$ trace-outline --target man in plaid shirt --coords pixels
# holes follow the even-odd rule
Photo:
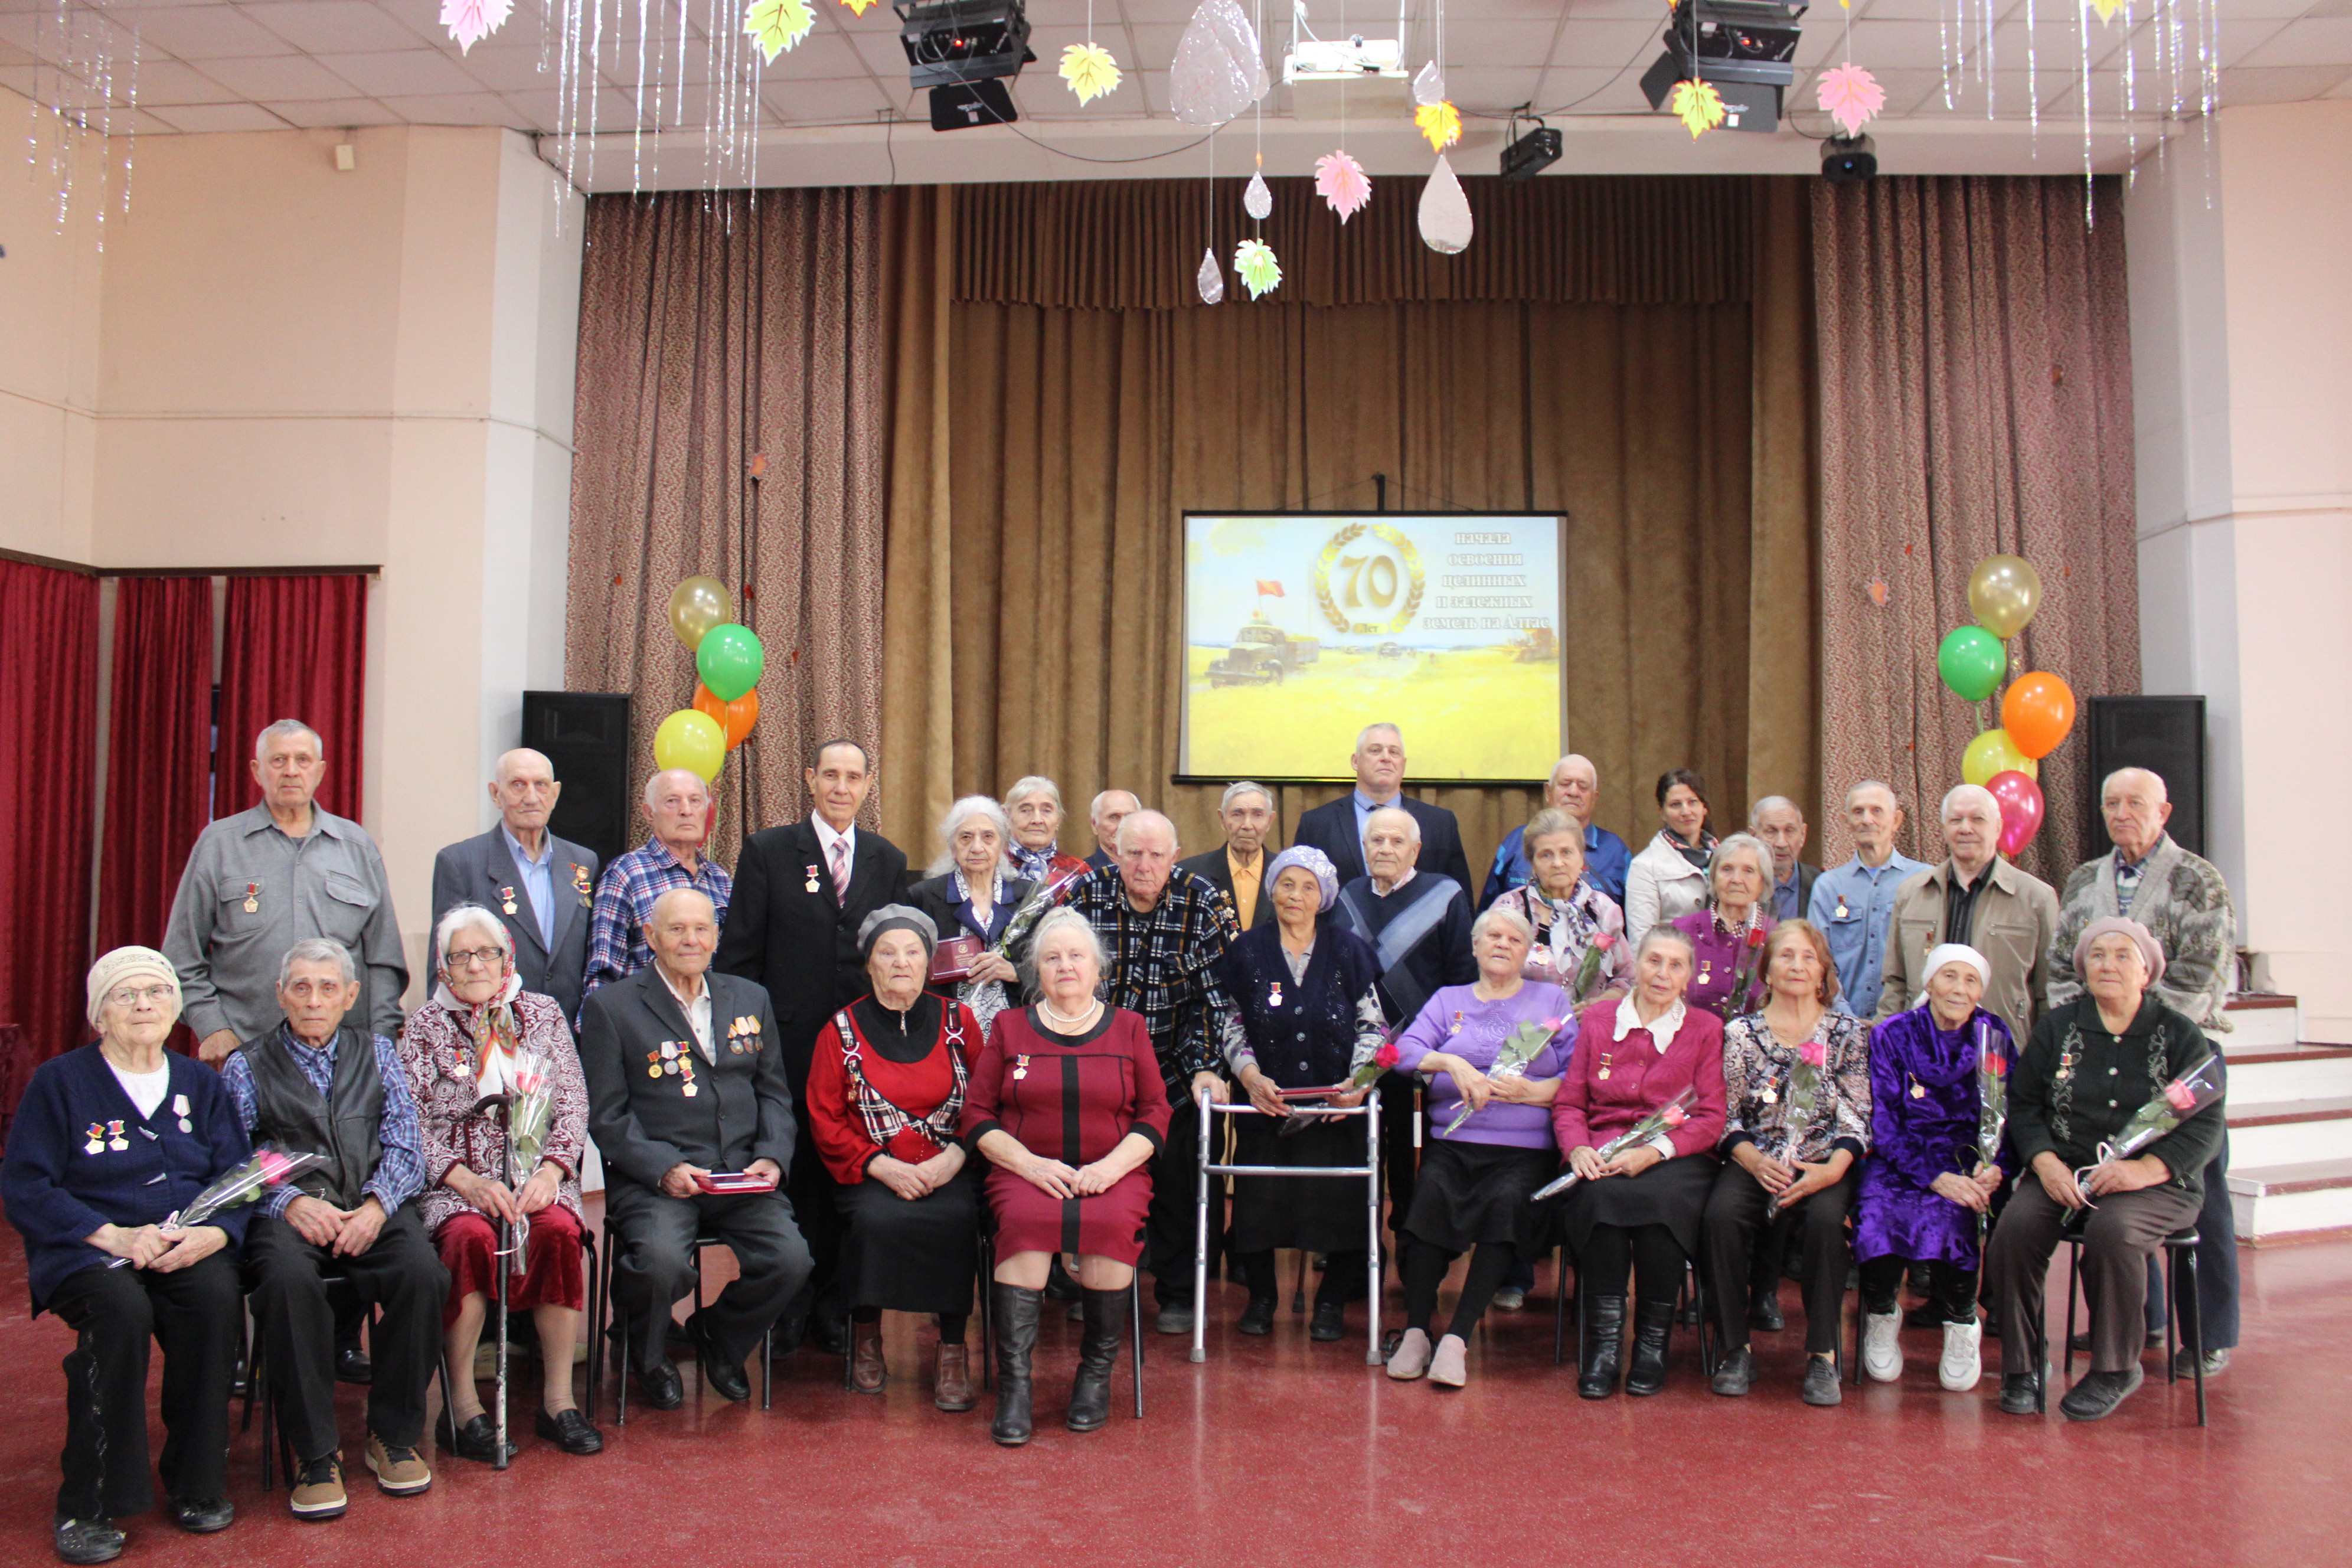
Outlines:
[[[601,986],[645,968],[653,957],[642,930],[657,899],[675,888],[690,888],[709,897],[722,931],[733,887],[730,873],[699,853],[711,829],[712,807],[708,787],[698,775],[681,768],[656,773],[646,784],[642,809],[653,830],[644,846],[613,858],[602,876],[594,897],[583,1000]]]
[[[1180,846],[1173,822],[1156,811],[1139,810],[1123,819],[1117,833],[1117,865],[1098,869],[1074,886],[1068,903],[1087,918],[1109,952],[1108,1004],[1139,1013],[1153,1043],[1173,1109],[1168,1135],[1153,1163],[1152,1196],[1148,1216],[1147,1266],[1154,1275],[1158,1332],[1173,1334],[1191,1332],[1196,1171],[1202,1126],[1196,1098],[1204,1090],[1218,1104],[1227,1101],[1230,1087],[1219,1070],[1219,1044],[1234,1008],[1218,979],[1217,965],[1236,931],[1218,891],[1204,879],[1174,869]],[[1222,1248],[1222,1205],[1212,1202],[1209,1248],[1213,1259]]]

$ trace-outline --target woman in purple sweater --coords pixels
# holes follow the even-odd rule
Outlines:
[[[1428,1077],[1430,1124],[1435,1136],[1424,1151],[1410,1210],[1399,1228],[1407,1327],[1387,1365],[1388,1376],[1402,1381],[1426,1376],[1438,1386],[1460,1387],[1466,1379],[1466,1340],[1516,1259],[1534,1258],[1544,1216],[1528,1199],[1559,1168],[1549,1110],[1570,1049],[1571,1003],[1560,987],[1522,978],[1533,938],[1530,923],[1513,909],[1495,908],[1481,914],[1472,926],[1472,948],[1481,973],[1475,984],[1437,990],[1400,1040],[1396,1070]],[[1433,1345],[1429,1331],[1441,1281],[1464,1251],[1473,1252],[1471,1264],[1446,1332]]]

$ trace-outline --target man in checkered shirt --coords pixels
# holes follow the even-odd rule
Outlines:
[[[713,808],[707,784],[688,770],[674,769],[656,773],[647,782],[641,808],[652,830],[645,845],[614,858],[605,868],[594,896],[583,990],[583,1011],[574,1026],[584,1024],[584,997],[646,967],[653,957],[643,928],[661,895],[675,889],[691,889],[709,898],[722,931],[731,898],[732,879],[728,871],[700,853],[713,828]]]
[[[1117,864],[1095,871],[1074,887],[1068,903],[1087,918],[1109,952],[1107,1003],[1139,1014],[1155,1047],[1173,1110],[1167,1137],[1154,1162],[1146,1264],[1154,1277],[1158,1332],[1190,1333],[1192,1323],[1192,1267],[1201,1092],[1223,1104],[1230,1088],[1220,1071],[1218,1044],[1234,1006],[1218,980],[1217,964],[1236,931],[1221,896],[1206,879],[1174,868],[1180,847],[1173,822],[1157,811],[1139,810],[1121,821],[1116,837]],[[1222,1247],[1222,1203],[1212,1201],[1209,1247],[1213,1260]]]

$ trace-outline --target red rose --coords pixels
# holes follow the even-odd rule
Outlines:
[[[1660,1114],[1666,1128],[1680,1128],[1687,1119],[1686,1114],[1679,1106],[1668,1105]]]
[[[1747,945],[1751,949],[1760,949],[1765,943],[1768,935],[1760,926],[1750,928],[1747,934]]]
[[[1800,1058],[1809,1067],[1819,1068],[1824,1065],[1826,1054],[1824,1046],[1817,1040],[1808,1040],[1799,1050]]]
[[[1612,933],[1603,931],[1596,935],[1590,945],[1594,951],[1606,952],[1616,944],[1617,937]]]
[[[1394,1068],[1401,1055],[1394,1040],[1382,1042],[1376,1051],[1373,1059],[1373,1064],[1383,1070]]]
[[[2007,1064],[2000,1053],[1989,1050],[1983,1054],[1980,1065],[1983,1071],[1996,1078],[2006,1076]]]

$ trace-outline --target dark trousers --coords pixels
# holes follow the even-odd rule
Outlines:
[[[2203,1202],[2197,1217],[2197,1310],[2202,1345],[2206,1351],[2236,1347],[2240,1331],[2240,1279],[2233,1211],[2226,1187],[2229,1152],[2226,1132],[2220,1152],[2205,1170]],[[2152,1254],[2148,1265],[2148,1303],[2146,1313],[2147,1329],[2152,1334],[2163,1329],[2166,1320],[2158,1260]],[[2183,1270],[2176,1279],[2176,1290],[2181,1298],[2174,1307],[2187,1322],[2189,1281]]]
[[[1366,1287],[1368,1260],[1366,1248],[1328,1254],[1326,1268],[1319,1274],[1314,1299],[1318,1306],[1347,1301]],[[1282,1292],[1274,1248],[1250,1253],[1235,1253],[1233,1257],[1252,1300],[1278,1303]]]
[[[1150,1164],[1152,1185],[1147,1217],[1147,1261],[1154,1279],[1155,1300],[1160,1307],[1192,1304],[1193,1297],[1199,1148],[1202,1119],[1196,1102],[1187,1099],[1172,1107],[1169,1132]],[[1212,1177],[1207,1256],[1213,1271],[1224,1246],[1224,1218],[1221,1180]]]
[[[656,1368],[666,1356],[666,1338],[674,1303],[695,1288],[695,1237],[713,1235],[724,1241],[735,1256],[739,1276],[697,1314],[702,1330],[726,1363],[739,1366],[812,1275],[812,1254],[795,1223],[794,1205],[780,1193],[670,1197],[617,1175],[607,1184],[607,1212],[621,1244],[611,1283],[614,1304],[631,1319],[630,1363],[639,1372]]]
[[[225,1248],[185,1268],[168,1273],[100,1266],[78,1270],[55,1288],[46,1308],[78,1334],[77,1345],[65,1358],[67,1431],[56,1510],[58,1517],[88,1520],[132,1516],[152,1506],[146,1397],[151,1341],[161,1345],[165,1360],[159,1410],[167,1434],[159,1466],[167,1497],[205,1500],[226,1497],[229,1386],[242,1328],[242,1289],[234,1250]]]
[[[1401,1264],[1407,1328],[1430,1331],[1442,1281],[1459,1254],[1408,1234],[1403,1238]],[[1445,1333],[1466,1339],[1520,1256],[1510,1243],[1481,1242],[1472,1249],[1470,1265]]]
[[[1854,1173],[1786,1207],[1774,1210],[1770,1194],[1738,1163],[1727,1161],[1718,1173],[1706,1207],[1703,1237],[1705,1280],[1725,1350],[1738,1350],[1748,1344],[1749,1290],[1758,1254],[1769,1260],[1774,1277],[1792,1233],[1802,1251],[1801,1277],[1808,1352],[1828,1355],[1838,1349],[1843,1296],[1851,1256],[1845,1224],[1855,1184]]]
[[[1978,1274],[1937,1258],[1925,1261],[1930,1300],[1947,1323],[1966,1324],[1977,1321]],[[1899,1310],[1898,1294],[1912,1260],[1890,1254],[1864,1260],[1857,1270],[1864,1312],[1884,1316]]]
[[[1386,1194],[1390,1204],[1391,1257],[1398,1256],[1402,1246],[1401,1225],[1410,1211],[1415,1189],[1420,1136],[1423,1115],[1419,1076],[1389,1071],[1376,1081],[1381,1095],[1381,1162]]]
[[[1678,1300],[1690,1259],[1670,1228],[1657,1223],[1628,1228],[1604,1224],[1593,1225],[1582,1249],[1574,1254],[1579,1295],[1623,1298],[1630,1279],[1639,1283],[1638,1300],[1670,1304]]]
[[[2167,1184],[2106,1196],[2086,1215],[2081,1271],[2090,1315],[2092,1371],[2123,1372],[2138,1362],[2144,1342],[2144,1310],[2147,1288],[2146,1260],[2166,1237],[2189,1223],[2197,1212],[2197,1199]],[[2004,1374],[2033,1373],[2033,1331],[2045,1325],[2045,1283],[2051,1259],[2072,1213],[2053,1200],[2030,1173],[2021,1177],[2015,1193],[1993,1230],[1986,1256],[1985,1284],[2001,1316]]]
[[[340,1449],[334,1408],[335,1310],[325,1280],[339,1277],[351,1297],[383,1309],[372,1333],[367,1426],[388,1447],[418,1447],[424,1438],[428,1389],[440,1354],[442,1315],[450,1279],[411,1204],[387,1217],[374,1244],[364,1253],[344,1258],[306,1242],[289,1223],[257,1215],[249,1225],[246,1253],[257,1325],[277,1415],[299,1461],[310,1461]]]

